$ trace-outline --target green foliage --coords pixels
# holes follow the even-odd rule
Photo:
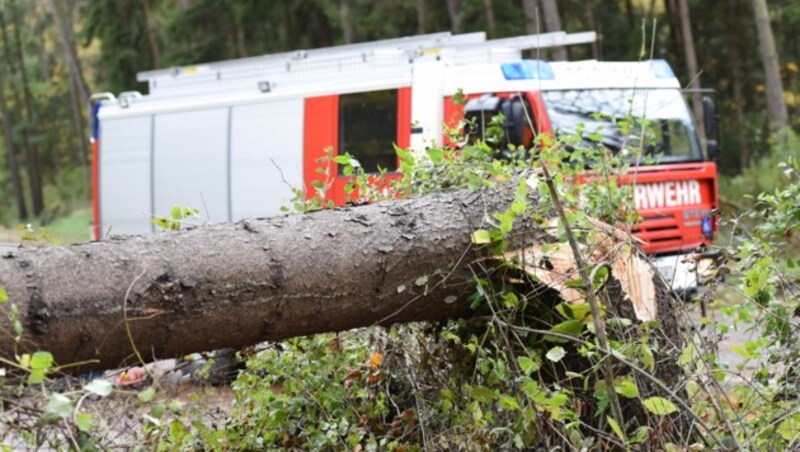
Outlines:
[[[769,192],[787,185],[792,182],[791,174],[786,174],[785,161],[800,159],[800,137],[790,129],[785,129],[781,135],[775,134],[771,139],[772,143],[764,154],[757,160],[751,163],[749,167],[743,170],[741,174],[733,177],[721,178],[721,191],[725,199],[730,201],[738,206],[743,204],[749,207],[753,203],[747,202],[762,193]]]
[[[200,216],[198,208],[185,207],[174,205],[170,211],[170,217],[165,217],[157,216],[152,221],[156,226],[164,230],[179,230],[185,224],[187,220],[198,219]]]
[[[657,323],[636,325],[605,307],[600,320],[613,332],[612,350],[602,350],[594,336],[598,327],[586,303],[548,305],[534,294],[539,282],[521,272],[517,262],[509,261],[502,274],[489,277],[476,274],[472,307],[491,316],[473,321],[454,321],[431,329],[419,325],[359,331],[340,336],[321,335],[284,341],[251,357],[233,387],[237,394],[233,413],[223,433],[197,422],[151,423],[149,438],[170,447],[292,448],[307,449],[450,449],[505,446],[516,448],[559,447],[574,448],[652,441],[651,427],[677,410],[672,397],[629,369],[616,364],[613,392],[624,399],[628,416],[622,424],[608,416],[611,397],[601,378],[604,360],[621,359],[653,372],[657,358],[664,359],[659,342],[665,339]],[[629,189],[606,182],[617,178],[629,163],[598,146],[585,146],[582,139],[536,137],[544,146],[533,155],[524,149],[511,149],[505,156],[481,137],[470,139],[455,131],[447,131],[459,146],[433,146],[419,153],[398,149],[402,177],[368,174],[350,154],[330,155],[320,161],[319,178],[309,193],[296,189],[293,209],[304,212],[329,206],[333,178],[341,174],[351,179],[345,189],[350,202],[376,201],[452,189],[494,187],[516,180],[510,208],[487,219],[489,227],[473,232],[472,242],[496,252],[507,250],[514,221],[532,221],[545,228],[552,215],[553,192],[527,178],[544,164],[553,170],[557,195],[569,210],[569,221],[580,226],[576,231],[582,243],[593,243],[586,215],[600,215],[612,223],[633,217]],[[606,267],[590,286],[601,292],[609,275]],[[582,186],[594,197],[589,201],[575,182],[588,171],[590,175]],[[555,242],[567,240],[563,226],[553,230]],[[499,129],[491,130],[493,143],[502,142]],[[538,202],[530,203],[529,190],[538,189]],[[413,285],[428,285],[428,277],[420,276]],[[582,283],[570,285],[582,291]]]

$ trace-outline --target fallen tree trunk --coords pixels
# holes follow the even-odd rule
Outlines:
[[[21,343],[15,344],[9,318],[0,318],[0,354],[8,356],[21,350],[50,350],[59,364],[96,360],[80,369],[115,367],[132,360],[136,348],[145,359],[164,358],[192,352],[252,344],[306,334],[414,320],[435,320],[465,314],[469,308],[463,301],[474,289],[467,264],[476,257],[470,234],[492,213],[507,209],[513,196],[505,191],[461,192],[265,219],[246,220],[148,236],[123,237],[69,246],[21,249],[5,254],[0,261],[0,283],[6,288],[10,302],[17,305],[24,333]],[[529,230],[528,240],[537,241],[537,231]]]
[[[122,237],[63,247],[25,248],[6,253],[0,260],[0,284],[5,287],[24,331],[21,341],[15,340],[11,316],[0,316],[0,356],[10,357],[23,351],[48,350],[60,365],[91,360],[74,370],[117,367],[130,362],[173,357],[191,352],[243,346],[301,335],[410,321],[437,320],[470,314],[468,298],[475,290],[472,265],[481,253],[471,242],[472,232],[482,227],[491,214],[507,210],[514,198],[511,190],[487,190],[480,192],[461,191],[418,198],[262,219],[255,219],[145,236]],[[596,223],[603,236],[595,239],[593,260],[606,262],[623,290],[612,303],[633,310],[640,321],[656,318],[656,306],[668,306],[668,295],[662,286],[656,297],[653,274],[628,248],[614,245],[628,239],[608,226]],[[555,239],[539,226],[517,220],[512,251],[504,256],[566,301],[576,299],[576,292],[563,284],[576,277],[571,253],[559,246],[543,245]],[[662,323],[675,324],[659,314]]]

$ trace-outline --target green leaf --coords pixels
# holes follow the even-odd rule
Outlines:
[[[556,306],[556,310],[566,319],[571,320],[577,320],[585,323],[590,321],[590,317],[591,311],[588,303],[582,302],[578,303],[564,302]]]
[[[163,414],[166,409],[166,405],[163,403],[157,403],[152,406],[150,413],[151,416],[156,419],[160,419],[163,415]]]
[[[113,390],[113,384],[109,381],[98,378],[92,381],[84,386],[84,390],[98,395],[104,397],[109,395]]]
[[[434,164],[438,164],[442,162],[443,160],[443,153],[442,149],[438,148],[431,148],[426,151],[429,157]]]
[[[619,425],[614,419],[609,416],[605,416],[608,423],[614,432],[618,437],[618,438],[624,442],[626,439],[624,436],[622,431]]]
[[[547,352],[546,357],[549,360],[553,362],[557,362],[561,360],[566,354],[565,350],[561,346],[557,346],[552,348]]]
[[[653,372],[655,368],[655,361],[654,356],[650,348],[646,343],[642,343],[639,347],[639,359],[644,366],[651,372]]]
[[[170,214],[171,218],[175,220],[179,220],[183,218],[181,206],[175,205],[171,208]]]
[[[688,364],[694,359],[695,351],[695,347],[690,344],[683,349],[680,355],[679,360],[679,364],[684,365]]]
[[[506,292],[503,296],[503,303],[506,308],[511,309],[516,308],[519,304],[519,299],[515,293],[511,292]]]
[[[143,403],[147,403],[153,400],[156,394],[156,390],[152,386],[142,391],[138,394],[138,398],[139,402]]]
[[[565,282],[565,286],[571,288],[582,289],[584,288],[584,284],[582,279],[578,278],[579,279],[572,279]]]
[[[32,370],[28,376],[27,382],[30,384],[36,384],[41,383],[44,381],[46,374],[45,370],[38,369],[36,370]]]
[[[661,397],[651,397],[643,401],[643,404],[646,409],[652,413],[659,416],[664,416],[673,413],[677,411],[677,407],[670,401]]]
[[[473,232],[472,237],[472,242],[475,244],[487,244],[491,242],[490,232],[484,229],[480,229]]]
[[[608,267],[604,266],[602,268],[601,266],[595,275],[594,282],[593,280],[592,284],[595,289],[599,288],[606,280],[608,276]]]
[[[166,406],[171,412],[175,413],[179,413],[183,410],[183,406],[181,402],[178,400],[172,399],[174,400],[169,401],[167,405]]]
[[[8,296],[6,290],[3,286],[0,285],[0,304],[6,303],[8,300]]]
[[[419,277],[415,280],[415,285],[418,286],[423,286],[427,284],[428,282],[428,276],[424,275]]]
[[[476,386],[474,387],[470,387],[468,392],[471,397],[480,402],[487,403],[492,402],[495,398],[495,392],[491,389],[484,386]]]
[[[630,438],[630,443],[635,444],[640,443],[647,439],[647,436],[650,429],[646,426],[640,426],[637,430],[633,437]]]
[[[526,375],[530,375],[537,367],[536,362],[530,358],[525,356],[520,356],[516,358],[521,371]]]
[[[80,431],[89,432],[94,428],[92,414],[83,412],[79,413],[75,416],[75,423],[77,427]]]
[[[567,320],[556,325],[550,330],[557,333],[558,333],[576,336],[582,332],[584,325],[581,321],[577,320]]]
[[[58,417],[65,417],[71,415],[73,408],[72,401],[66,396],[62,394],[56,393],[49,400],[45,407],[45,413],[54,415]]]
[[[623,377],[615,380],[614,385],[615,392],[627,398],[635,398],[639,397],[639,393],[638,388],[634,380],[630,377]]]
[[[346,155],[338,155],[332,158],[333,162],[339,164],[346,165],[350,163],[351,158],[350,156],[345,154]]]
[[[516,399],[510,396],[506,395],[501,395],[500,398],[500,402],[502,406],[509,410],[514,410],[519,409],[519,405]]]
[[[46,371],[50,369],[54,361],[53,356],[51,353],[44,351],[36,351],[32,356],[29,365],[32,370],[37,370]]]
[[[800,431],[800,423],[797,416],[793,416],[784,420],[779,424],[777,428],[777,432],[784,440],[789,441],[795,439]]]

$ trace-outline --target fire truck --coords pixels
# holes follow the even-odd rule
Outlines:
[[[441,33],[318,49],[306,50],[138,73],[138,81],[148,83],[148,95],[133,92],[93,94],[91,104],[93,159],[93,238],[111,234],[139,234],[155,232],[153,217],[169,213],[173,205],[198,207],[211,223],[277,214],[292,196],[292,187],[311,187],[320,177],[319,160],[332,150],[334,155],[348,151],[369,173],[382,168],[395,173],[400,166],[394,146],[419,150],[444,140],[443,129],[448,122],[463,115],[504,114],[509,143],[526,146],[537,133],[570,134],[580,130],[597,131],[603,144],[614,152],[625,152],[624,138],[613,118],[628,115],[649,120],[658,159],[633,166],[623,178],[633,187],[634,200],[642,220],[632,228],[662,273],[680,291],[697,286],[694,266],[681,257],[712,241],[717,227],[713,214],[718,204],[714,102],[704,98],[707,145],[702,145],[677,78],[665,60],[629,62],[582,61],[556,62],[522,58],[522,51],[594,42],[595,32],[571,33],[558,32],[490,40],[482,33],[455,34]],[[335,176],[330,195],[337,204],[344,204],[347,179],[331,161],[329,173]],[[456,95],[467,97],[467,103],[455,102]]]

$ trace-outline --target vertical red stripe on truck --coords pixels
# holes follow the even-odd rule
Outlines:
[[[99,193],[100,188],[99,185],[99,137],[92,140],[92,200],[93,210],[92,239],[95,240],[101,240],[101,235]]]
[[[397,124],[397,132],[396,143],[399,148],[407,149],[410,145],[411,123],[411,87],[398,88]]]
[[[313,186],[314,181],[326,182],[326,176],[318,171],[318,169],[328,167],[329,175],[336,177],[336,168],[334,162],[322,163],[317,161],[327,156],[327,149],[332,148],[335,156],[337,151],[338,139],[338,128],[339,98],[338,95],[311,97],[305,99],[304,117],[303,171],[306,199],[310,199],[316,194],[316,190]]]

